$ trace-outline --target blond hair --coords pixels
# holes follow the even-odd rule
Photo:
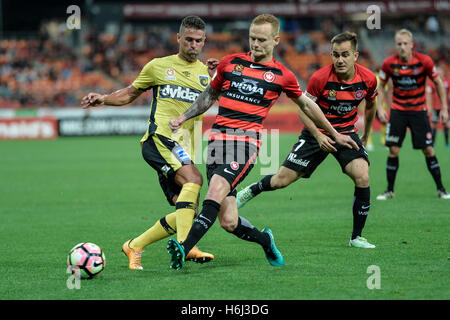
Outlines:
[[[258,25],[267,24],[265,23],[271,24],[272,28],[272,34],[273,36],[277,36],[279,34],[280,30],[280,25],[279,21],[274,15],[270,14],[261,14],[256,17],[252,20],[251,25]]]
[[[413,34],[408,29],[404,28],[399,30],[395,33],[395,37],[399,36],[397,35],[401,35],[405,34],[409,36],[412,42],[413,40]]]

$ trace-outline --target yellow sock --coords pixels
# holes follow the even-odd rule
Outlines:
[[[382,125],[381,128],[381,141],[383,145],[385,144],[386,132],[386,125]]]
[[[197,201],[201,187],[200,185],[193,183],[184,184],[180,193],[177,199],[176,206],[176,212],[177,214],[176,219],[177,241],[181,243],[185,240],[192,226],[192,222],[194,217]]]
[[[167,215],[158,221],[149,229],[136,238],[131,241],[130,246],[132,248],[139,248],[143,249],[150,244],[165,238],[175,233],[176,233],[176,220],[177,212],[174,212]]]
[[[371,146],[373,142],[372,139],[372,131],[369,135],[367,143],[368,147],[370,144]]]

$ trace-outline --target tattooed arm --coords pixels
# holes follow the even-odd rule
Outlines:
[[[196,100],[191,106],[191,107],[178,117],[170,120],[169,125],[173,132],[177,131],[181,126],[184,122],[205,112],[210,108],[219,97],[221,92],[212,88],[209,84],[208,87],[200,94]]]

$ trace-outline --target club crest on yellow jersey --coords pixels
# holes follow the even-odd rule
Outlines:
[[[209,82],[209,77],[206,75],[199,75],[199,82],[202,87],[206,88],[208,86]]]

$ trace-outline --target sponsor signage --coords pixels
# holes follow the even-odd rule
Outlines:
[[[52,117],[38,117],[22,118],[0,118],[0,140],[10,140],[43,139],[54,139],[58,137],[58,129],[57,120]]]
[[[91,118],[68,118],[60,119],[59,124],[59,132],[60,136],[83,136],[106,135],[141,135],[145,133],[148,127],[148,117],[129,117],[125,118],[115,117],[106,118],[95,117]]]

